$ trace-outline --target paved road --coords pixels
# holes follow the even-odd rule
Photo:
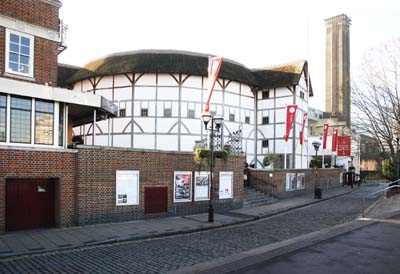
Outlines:
[[[286,254],[273,259],[230,273],[233,274],[301,274],[305,273],[310,274],[334,274],[338,273],[343,274],[395,274],[400,273],[400,238],[398,235],[400,224],[400,216],[397,216],[397,222],[390,223],[382,222],[376,223],[331,239],[315,245],[298,250],[292,253]]]
[[[330,200],[311,206],[276,216],[241,225],[197,233],[148,240],[136,241],[90,247],[67,251],[0,260],[0,273],[163,273],[199,263],[209,261],[291,238],[353,220],[359,215],[361,206],[360,201],[360,192],[366,193],[375,191],[377,187],[370,186],[342,197]],[[376,200],[376,196],[365,201],[370,204]]]

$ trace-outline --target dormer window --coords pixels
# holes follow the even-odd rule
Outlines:
[[[33,56],[34,40],[33,36],[8,29],[6,31],[6,63],[5,65],[7,73],[17,74],[19,75],[31,77],[33,78]]]

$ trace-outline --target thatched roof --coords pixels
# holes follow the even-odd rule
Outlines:
[[[119,53],[110,55],[91,62],[86,65],[69,79],[68,82],[74,82],[96,76],[101,76],[128,73],[177,73],[208,76],[208,59],[209,55],[183,51],[159,50],[141,50],[135,51]],[[256,82],[255,76],[252,74],[251,70],[240,64],[224,58],[220,73],[220,77],[246,83],[251,85]]]
[[[179,73],[193,75],[204,76],[208,76],[208,58],[210,55],[185,51],[163,50],[140,50],[113,54],[93,61],[89,63],[75,72],[64,67],[60,72],[65,74],[59,78],[64,77],[64,81],[58,82],[69,84],[93,77],[129,73],[170,73],[177,74]],[[234,61],[228,59],[224,59],[219,76],[220,78],[232,80],[248,84],[248,85],[261,88],[266,88],[283,87],[298,84],[305,65],[308,63],[305,61],[278,67],[252,70]],[[68,77],[67,72],[72,73]]]
[[[59,63],[58,66],[57,85],[61,87],[65,87],[69,85],[68,79],[73,75],[79,70],[82,68],[74,66],[73,66],[65,64]]]

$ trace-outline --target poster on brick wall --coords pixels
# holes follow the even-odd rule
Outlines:
[[[304,189],[305,187],[305,173],[297,173],[297,189]]]
[[[233,172],[220,172],[219,183],[219,199],[228,199],[233,198]]]
[[[198,201],[209,200],[210,196],[210,183],[209,185],[210,172],[195,172],[195,201]]]
[[[135,205],[139,205],[139,171],[129,170],[116,170],[116,206]]]
[[[296,188],[297,180],[296,173],[286,173],[286,191],[295,190]]]
[[[174,202],[187,202],[192,201],[192,172],[190,171],[177,171],[175,172],[174,173]]]

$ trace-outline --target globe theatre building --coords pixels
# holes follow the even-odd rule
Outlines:
[[[81,68],[60,65],[60,71],[64,71],[63,78],[66,86],[76,91],[100,95],[114,103],[120,108],[118,117],[88,123],[73,129],[74,136],[80,136],[85,144],[94,145],[168,151],[192,151],[196,141],[207,139],[207,133],[201,120],[201,116],[207,96],[208,55],[193,52],[162,50],[142,50],[113,54],[93,61]],[[307,112],[309,96],[313,96],[311,86],[308,82],[308,68],[306,60],[283,65],[253,70],[231,60],[224,59],[219,76],[211,99],[210,108],[211,113],[222,116],[224,120],[221,139],[224,144],[233,144],[235,138],[236,144],[246,157],[247,162],[261,168],[263,157],[267,154],[273,153],[281,156],[278,167],[283,167],[283,154],[285,150],[284,136],[285,132],[286,105],[297,104],[298,110],[295,122],[286,146],[288,168],[307,168],[307,124],[305,128],[305,142],[304,151],[299,142],[299,134],[302,124],[303,113]]]

